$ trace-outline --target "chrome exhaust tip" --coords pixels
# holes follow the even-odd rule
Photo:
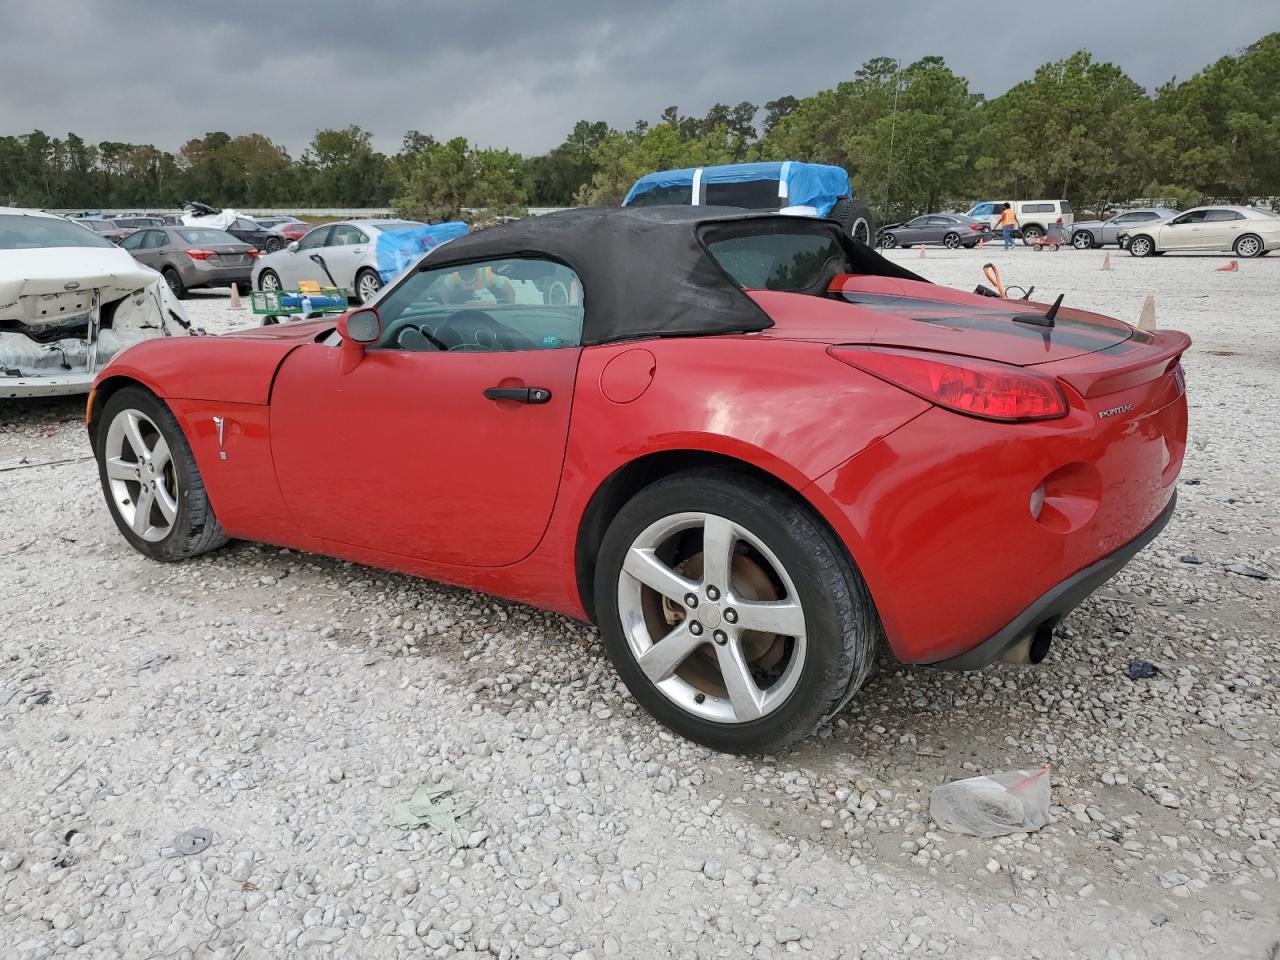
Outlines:
[[[1051,648],[1054,623],[1046,622],[1039,625],[1032,633],[1025,636],[1004,652],[1000,658],[1002,662],[1023,665],[1036,665],[1043,661]]]

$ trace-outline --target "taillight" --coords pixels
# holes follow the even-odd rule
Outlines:
[[[189,249],[185,251],[187,256],[194,260],[205,260],[215,255],[213,251],[201,249]]]
[[[252,248],[247,252],[250,257],[255,259],[259,257],[260,253],[256,248]]]
[[[1066,397],[1055,380],[1014,366],[948,354],[879,347],[839,346],[830,348],[831,355],[845,363],[895,385],[928,401],[961,414],[997,421],[1028,421],[1061,418],[1069,412]]]
[[[1056,221],[1057,226],[1058,225],[1062,225],[1063,223],[1063,219],[1062,217],[1058,217]]]
[[[971,224],[968,228],[972,231],[980,231],[983,229],[983,225],[979,224]]]

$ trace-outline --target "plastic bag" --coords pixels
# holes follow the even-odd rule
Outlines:
[[[1045,765],[1036,770],[1017,770],[956,781],[935,787],[930,795],[929,812],[933,820],[944,829],[958,833],[988,838],[1020,832],[1037,831],[1047,823],[1050,803],[1050,767]]]

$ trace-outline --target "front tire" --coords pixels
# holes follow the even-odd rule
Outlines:
[[[1089,231],[1084,230],[1074,232],[1072,239],[1072,245],[1079,250],[1087,250],[1093,247],[1095,243],[1093,236]]]
[[[156,561],[169,562],[193,557],[224,545],[229,540],[215,516],[193,453],[174,415],[164,402],[142,387],[129,386],[111,395],[104,405],[94,439],[102,489],[113,518],[122,535],[137,550]]]
[[[854,694],[869,673],[881,628],[864,582],[831,532],[797,498],[753,478],[724,470],[706,469],[675,475],[649,485],[624,505],[611,523],[599,552],[595,578],[596,607],[604,645],[629,691],[651,715],[680,735],[717,750],[735,753],[775,752],[810,735]]]
[[[891,233],[886,233],[881,236],[880,244],[883,249],[894,249],[897,245],[897,239],[895,235]]]
[[[265,269],[259,274],[258,281],[258,287],[260,291],[270,292],[280,290],[282,285],[279,277],[273,270]]]
[[[1151,255],[1154,251],[1154,244],[1150,237],[1144,235],[1140,235],[1130,239],[1128,246],[1128,251],[1132,257],[1146,257]]]

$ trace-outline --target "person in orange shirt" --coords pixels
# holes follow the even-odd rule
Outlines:
[[[1000,215],[998,225],[1002,233],[1004,249],[1010,249],[1013,245],[1013,233],[1017,225],[1016,217],[1012,209],[1010,204],[1006,202]]]

